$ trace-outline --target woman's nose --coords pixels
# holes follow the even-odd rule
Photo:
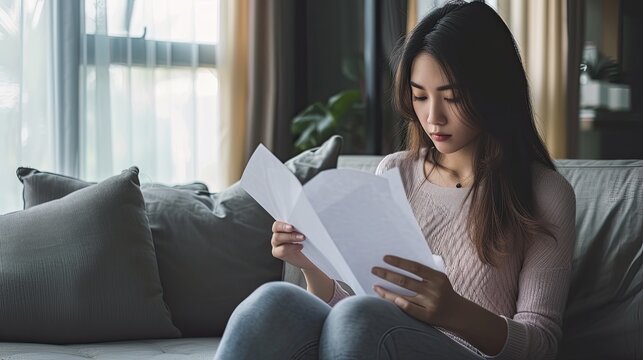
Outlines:
[[[446,124],[447,120],[444,112],[442,108],[438,105],[433,104],[429,106],[429,110],[427,114],[426,122],[431,125],[442,125]]]

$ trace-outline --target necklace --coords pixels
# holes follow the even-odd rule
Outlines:
[[[440,167],[438,164],[435,154],[436,149],[437,148],[433,147],[429,150],[432,152],[434,161],[435,162],[434,166],[437,170],[438,174],[443,182],[445,183],[443,184],[448,184],[448,183],[441,174]],[[462,188],[464,183],[470,179],[474,174],[473,172],[463,179],[461,179],[457,177],[458,180],[455,186],[457,188]],[[451,175],[452,177],[456,177],[457,176]],[[427,153],[427,158],[428,156],[428,151]]]
[[[470,179],[473,175],[473,172],[466,177],[462,179],[461,180],[458,176],[458,181],[455,186],[457,188],[462,188],[463,184]],[[436,167],[438,174],[442,180],[445,184],[447,183],[443,176],[442,175],[440,170],[440,166],[436,166]]]
[[[461,180],[456,183],[456,188],[462,188],[462,184],[470,178],[472,177],[473,173]]]

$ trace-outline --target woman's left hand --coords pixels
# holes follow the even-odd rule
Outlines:
[[[383,258],[386,263],[416,275],[423,280],[420,281],[393,271],[379,267],[372,267],[372,273],[381,278],[401,287],[415,292],[416,296],[404,296],[375,285],[374,290],[379,296],[395,304],[412,317],[429,324],[448,328],[452,327],[450,323],[456,316],[462,297],[456,293],[446,275],[414,261],[394,256],[388,255]]]

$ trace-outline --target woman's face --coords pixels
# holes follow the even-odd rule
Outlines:
[[[454,85],[449,83],[441,67],[432,55],[425,53],[420,53],[413,61],[411,72],[411,81],[412,101],[415,113],[427,135],[432,139],[437,150],[444,154],[455,153],[463,149],[472,149],[481,130],[472,127],[464,121],[458,98],[454,98],[454,93],[452,89]]]

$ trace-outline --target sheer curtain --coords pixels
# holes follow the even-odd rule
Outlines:
[[[52,1],[36,0],[0,0],[0,150],[2,154],[0,158],[0,214],[22,209],[21,185],[16,176],[15,171],[18,166],[28,166],[45,170],[56,171],[58,167],[56,156],[56,108],[54,96],[55,77],[54,72],[55,58],[53,42],[54,30],[54,5]]]
[[[140,167],[142,182],[157,182],[171,184],[199,181],[206,183],[214,191],[226,184],[219,170],[222,156],[217,145],[219,124],[218,85],[215,57],[218,40],[219,0],[191,0],[183,1],[161,0],[84,0],[82,4],[80,86],[80,177],[90,180],[102,180],[132,165]]]

